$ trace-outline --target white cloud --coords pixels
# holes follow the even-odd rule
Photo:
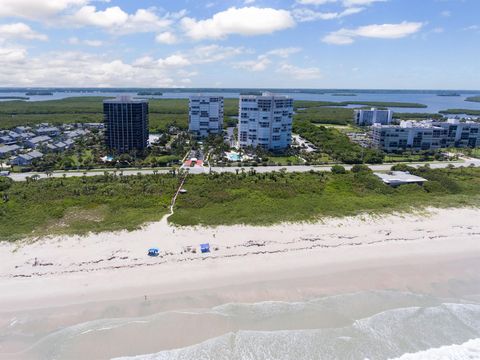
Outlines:
[[[156,36],[156,42],[166,44],[174,44],[178,42],[178,40],[174,33],[170,32],[171,31],[167,31],[162,33],[161,33]]]
[[[200,46],[195,47],[189,52],[187,56],[192,62],[197,64],[210,63],[221,61],[248,52],[242,47],[225,47],[215,44]]]
[[[337,0],[297,0],[297,3],[304,5],[313,5],[317,6],[319,5],[323,5],[327,3],[337,2]]]
[[[164,59],[160,59],[157,61],[158,65],[165,68],[184,67],[190,65],[191,63],[189,60],[182,55],[172,55]]]
[[[271,55],[278,56],[282,58],[286,58],[293,54],[300,52],[303,49],[296,47],[290,47],[288,48],[280,48],[271,50],[266,53],[266,55]]]
[[[268,57],[264,56],[260,56],[255,60],[250,60],[239,62],[235,64],[234,63],[234,68],[239,69],[255,72],[265,71],[272,62]]]
[[[340,12],[322,12],[316,11],[306,8],[298,8],[293,10],[293,15],[296,20],[300,22],[307,22],[321,20],[328,20],[337,19],[362,12],[366,8],[356,7],[351,7],[353,8],[348,8]]]
[[[175,56],[153,61],[154,67],[146,62],[135,62],[130,64],[116,58],[110,59],[104,56],[80,52],[50,52],[37,56],[29,57],[25,49],[0,48],[0,82],[6,86],[34,86],[119,87],[123,86],[140,87],[144,86],[159,87],[174,87],[181,86],[186,78],[177,69],[179,65],[186,64],[186,62]]]
[[[377,2],[385,2],[389,0],[343,0],[343,5],[346,7],[351,7],[368,6],[373,4]]]
[[[128,19],[128,14],[119,7],[118,6],[106,8],[105,10],[101,11],[97,11],[96,6],[84,6],[76,12],[71,16],[71,20],[76,24],[83,25],[91,25],[101,27],[109,27],[120,26],[126,23]]]
[[[0,63],[4,69],[3,70],[7,70],[7,66],[11,66],[11,63],[18,64],[22,62],[26,59],[26,55],[27,53],[26,49],[22,48],[10,48],[0,47]],[[3,69],[0,69],[1,72],[2,70]]]
[[[312,5],[316,6],[323,5],[329,3],[334,3],[341,2],[342,5],[346,7],[356,7],[367,6],[371,5],[376,2],[384,2],[389,0],[297,0],[297,3],[303,5]]]
[[[265,71],[273,62],[270,57],[277,57],[285,59],[291,55],[299,52],[303,49],[294,47],[290,47],[288,48],[280,48],[271,50],[263,54],[259,55],[256,59],[243,61],[233,64],[234,68],[250,71],[256,72]]]
[[[220,39],[232,34],[236,34],[250,36],[268,34],[295,26],[295,22],[289,11],[270,8],[247,7],[241,8],[232,7],[227,10],[217,13],[210,19],[202,20],[197,20],[192,18],[186,17],[182,19],[181,24],[187,36],[193,39],[198,40],[210,38]]]
[[[79,38],[75,37],[71,37],[68,39],[68,43],[72,45],[84,45],[94,47],[99,47],[103,45],[103,42],[99,40],[80,40]]]
[[[405,37],[413,34],[417,32],[422,28],[423,24],[416,22],[407,22],[405,21],[398,24],[382,24],[378,25],[376,24],[359,27],[355,29],[341,29],[331,33],[324,37],[323,41],[330,44],[343,45],[354,43],[355,38],[360,37],[386,39],[396,39]]]
[[[321,78],[322,75],[319,68],[313,67],[304,68],[292,65],[287,63],[283,63],[277,70],[277,72],[284,74],[297,80],[312,80],[316,79]]]
[[[171,24],[171,20],[164,18],[160,18],[153,10],[147,9],[139,9],[133,14],[129,14],[123,11],[119,6],[109,7],[104,10],[99,10],[94,6],[88,5],[79,9],[72,15],[67,18],[69,23],[81,26],[95,26],[103,28],[113,33],[120,34],[124,34],[140,32],[154,32],[163,29]]]
[[[214,44],[203,46],[198,46],[186,52],[179,52],[171,55],[165,58],[156,59],[150,56],[144,56],[137,59],[133,62],[134,66],[151,69],[160,67],[164,69],[178,69],[179,74],[185,77],[191,77],[196,75],[196,71],[187,71],[186,68],[192,65],[219,62],[236,56],[245,52],[244,48],[224,47]]]
[[[99,47],[103,45],[103,42],[99,40],[90,40],[86,39],[88,40],[84,40],[84,44],[88,46],[95,47]]]
[[[14,23],[10,24],[6,24],[0,25],[0,39],[17,39],[36,40],[46,41],[48,38],[46,35],[38,33],[34,31],[27,25],[23,23]]]
[[[31,19],[44,19],[55,15],[67,9],[72,6],[79,6],[87,4],[89,0],[1,0],[0,9],[0,17],[17,17]]]

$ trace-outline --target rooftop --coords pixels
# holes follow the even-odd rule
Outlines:
[[[123,96],[118,96],[118,97],[114,99],[110,99],[104,100],[104,103],[116,103],[114,104],[121,103],[148,103],[148,101],[149,100],[145,99],[134,98],[130,96],[121,95]]]
[[[387,185],[396,186],[406,184],[419,183],[423,183],[428,181],[428,180],[418,176],[410,174],[409,172],[395,171],[387,173],[373,173],[378,177]]]

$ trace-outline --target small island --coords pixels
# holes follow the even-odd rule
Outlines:
[[[480,102],[480,96],[472,96],[474,97],[469,97],[465,99],[465,101],[470,102]]]
[[[349,97],[353,97],[358,95],[354,93],[332,93],[331,96],[336,96]]]
[[[438,94],[437,95],[437,96],[446,97],[458,97],[462,95],[458,93],[440,93]]]
[[[53,92],[49,91],[39,90],[33,90],[28,92],[24,95],[29,96],[53,96]]]
[[[142,91],[137,93],[138,96],[162,96],[163,94],[162,92],[150,91]]]
[[[0,96],[0,100],[27,100],[31,99],[29,97],[13,96]]]

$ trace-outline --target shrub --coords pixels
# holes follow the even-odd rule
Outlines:
[[[353,166],[351,170],[353,173],[368,172],[372,172],[370,168],[368,166],[361,164],[357,164]]]
[[[398,171],[411,172],[415,170],[416,169],[405,164],[395,164],[397,165],[393,165],[391,168],[392,171]]]
[[[4,191],[9,189],[11,186],[13,181],[9,178],[5,177],[0,177],[0,191]]]
[[[331,172],[334,174],[344,174],[346,173],[346,169],[343,166],[339,165],[334,165],[333,167],[332,165]]]

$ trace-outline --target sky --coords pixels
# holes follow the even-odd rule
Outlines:
[[[449,89],[480,90],[480,0],[164,0],[0,0],[0,87],[162,87],[262,88]]]

